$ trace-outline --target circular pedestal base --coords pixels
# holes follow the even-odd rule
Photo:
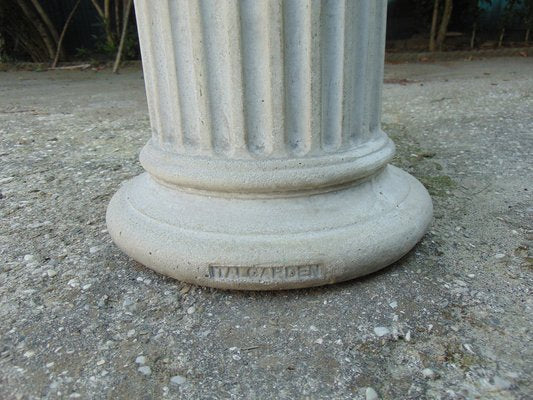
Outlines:
[[[432,203],[427,191],[415,178],[393,166],[388,166],[376,175],[352,186],[325,193],[285,197],[217,197],[204,193],[182,191],[163,186],[146,173],[133,179],[122,186],[112,199],[107,212],[108,229],[115,243],[126,253],[139,262],[161,273],[180,280],[201,285],[230,289],[263,290],[299,288],[339,282],[371,273],[397,260],[409,251],[421,238],[428,228],[432,217]]]

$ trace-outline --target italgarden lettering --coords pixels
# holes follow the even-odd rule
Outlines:
[[[297,281],[318,279],[323,276],[322,266],[316,264],[310,265],[286,266],[227,266],[213,265],[209,266],[209,277],[215,280],[232,280],[260,282],[272,282],[292,280],[297,280]]]

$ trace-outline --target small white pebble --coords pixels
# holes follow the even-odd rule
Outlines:
[[[57,271],[53,269],[50,269],[46,271],[46,272],[48,276],[49,277],[53,277],[57,275]]]
[[[142,355],[140,356],[139,356],[135,359],[135,363],[142,365],[146,364],[146,357]]]
[[[501,253],[498,253],[494,255],[494,258],[498,259],[502,259],[505,258],[505,254]]]
[[[323,340],[322,338],[318,338],[316,341],[315,339],[315,343],[318,344],[323,344]]]
[[[186,378],[184,376],[176,375],[177,376],[173,376],[170,380],[170,383],[176,385],[181,385],[185,383],[186,382]]]
[[[390,334],[390,330],[388,328],[384,327],[375,327],[374,329],[374,333],[379,337],[385,336],[389,334]]]
[[[192,314],[196,311],[196,308],[193,306],[189,306],[191,307],[187,308],[187,314],[191,315]]]
[[[507,380],[498,376],[495,376],[493,380],[494,380],[494,386],[499,390],[507,390],[511,388],[512,384]]]
[[[149,375],[151,374],[151,368],[148,366],[142,366],[138,368],[138,371],[144,375],[148,376]]]
[[[436,376],[435,372],[429,368],[426,368],[422,370],[422,375],[427,379],[434,379]]]
[[[69,280],[67,284],[72,287],[74,288],[79,286],[79,282],[76,278],[72,278],[74,279]]]
[[[408,343],[411,339],[411,332],[410,330],[406,333],[405,338],[405,339]]]
[[[467,277],[470,278],[475,278],[475,274],[468,274]]]
[[[99,366],[104,364],[106,362],[104,361],[106,360],[102,359],[100,360],[95,364]]]
[[[466,343],[464,343],[463,346],[469,353],[474,354],[475,354],[475,353],[472,348],[470,344]]]
[[[373,388],[369,387],[367,387],[365,393],[366,400],[378,400],[379,398],[378,394],[377,393]]]
[[[394,309],[397,308],[398,304],[397,301],[391,301],[393,302],[389,303],[389,306]]]
[[[130,306],[134,304],[134,301],[132,299],[127,298],[122,302],[124,303],[122,304],[124,308],[125,306],[125,308]]]
[[[26,351],[23,355],[24,357],[28,358],[32,357],[35,353],[34,351],[28,350],[30,351]]]
[[[231,356],[233,357],[232,358],[237,361],[241,360],[241,357],[239,355],[235,354]]]
[[[92,285],[93,284],[86,284],[82,286],[82,290],[86,290],[90,288]]]
[[[131,329],[133,330],[129,330],[127,333],[128,338],[129,337],[133,337],[136,333],[135,329]]]
[[[32,261],[34,260],[35,256],[31,254],[26,254],[24,257],[24,261],[28,261],[26,262]]]

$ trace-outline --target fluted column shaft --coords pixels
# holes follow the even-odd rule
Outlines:
[[[141,155],[141,162],[152,175],[168,184],[217,191],[243,191],[258,192],[303,190],[346,183],[368,175],[386,164],[393,152],[393,145],[380,130],[380,97],[384,46],[385,0],[156,0],[135,0],[152,128],[152,139]],[[242,174],[237,172],[226,178],[217,176],[220,170],[233,170],[234,162],[245,166]],[[303,178],[293,171],[307,167],[310,172]],[[205,166],[205,158],[213,161],[214,171]],[[249,178],[250,170],[255,174],[253,183]]]

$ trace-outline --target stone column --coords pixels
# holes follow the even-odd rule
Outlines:
[[[108,229],[116,244],[132,258],[157,271],[184,281],[222,288],[249,289],[281,289],[313,286],[346,280],[375,271],[401,258],[423,235],[431,222],[432,206],[428,193],[415,178],[388,164],[394,152],[394,145],[380,127],[381,88],[384,52],[386,0],[135,0],[152,134],[139,159],[147,172],[124,184],[111,201],[107,214]]]

